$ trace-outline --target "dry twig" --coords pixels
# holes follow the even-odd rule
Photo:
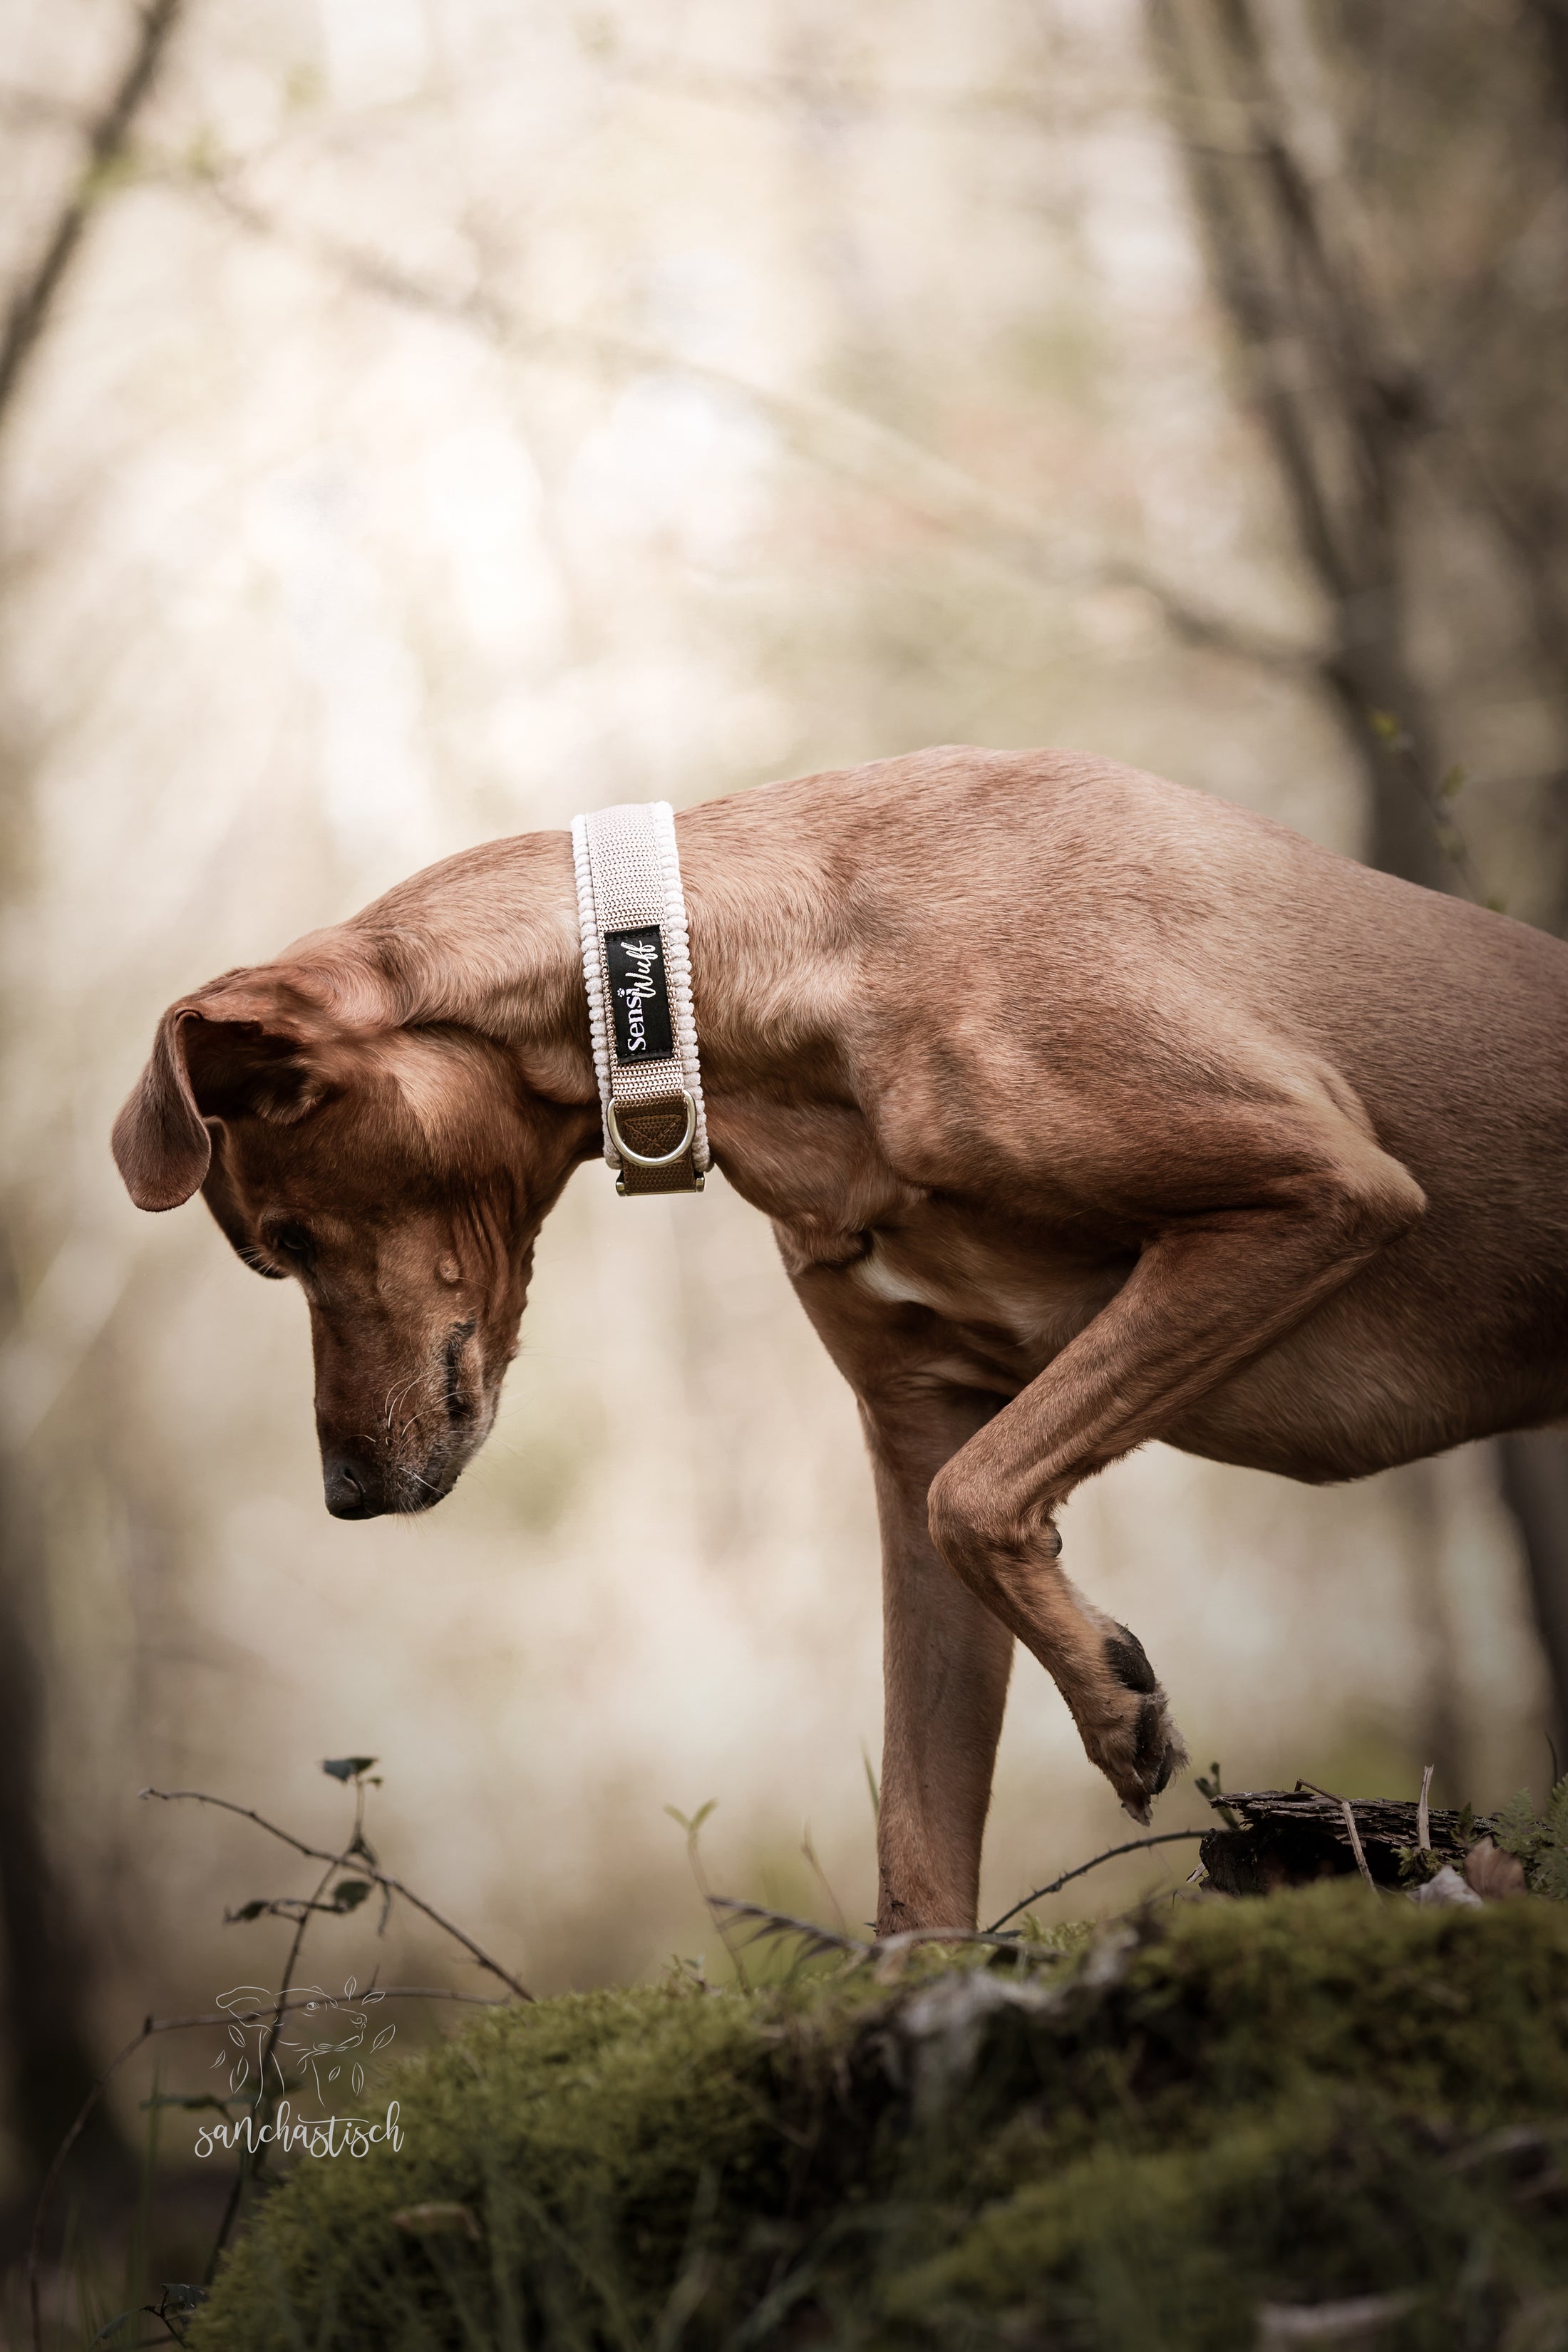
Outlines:
[[[1058,519],[1029,509],[1008,489],[993,486],[868,412],[825,394],[778,388],[682,352],[605,330],[527,318],[481,289],[450,288],[355,245],[289,222],[256,201],[228,170],[166,156],[149,167],[169,186],[207,200],[245,233],[301,253],[355,289],[475,333],[526,362],[616,374],[678,373],[763,416],[787,447],[888,500],[1012,574],[1057,592],[1128,588],[1148,598],[1177,641],[1224,654],[1281,675],[1310,677],[1322,665],[1323,648],[1290,640],[1209,605],[1131,554],[1074,541]]]
[[[1021,1900],[984,1930],[935,1929],[905,1931],[870,1942],[765,1906],[702,1891],[711,1909],[735,1922],[757,1922],[752,1940],[761,1936],[795,1934],[802,1937],[811,1957],[837,1950],[861,1959],[879,1959],[924,1942],[959,1943],[1014,1947],[1017,1937],[1001,1933],[1008,1922],[1034,1903],[1111,1859],[1122,1854],[1166,1843],[1200,1838],[1206,1833],[1199,1829],[1159,1833],[1115,1846],[1068,1871]]]
[[[1017,1949],[1017,1938],[990,1930],[926,1929],[907,1930],[869,1942],[769,1907],[709,1893],[705,1897],[716,1916],[721,1912],[732,1922],[755,1922],[749,1943],[774,1936],[796,1936],[803,1941],[803,1958],[840,1952],[858,1962],[899,1963],[921,1944],[974,1945],[1011,1950]]]
[[[1367,2341],[1391,2323],[1415,2309],[1422,2298],[1413,2291],[1399,2291],[1310,2305],[1264,2304],[1259,2306],[1257,2352],[1286,2352],[1286,2347],[1300,2345],[1344,2345]]]
[[[1111,1859],[1129,1853],[1166,1843],[1202,1838],[1207,1832],[1199,1829],[1153,1834],[1118,1845],[1069,1870],[1055,1880],[1023,1898],[992,1924],[989,1933],[994,1934],[1009,1921],[1035,1902],[1058,1892],[1068,1884]]]
[[[1335,1792],[1329,1791],[1299,1778],[1294,1786],[1298,1792],[1305,1790],[1341,1806],[1350,1842],[1360,1873],[1369,1888],[1377,1893],[1376,1884],[1372,1874],[1355,1821],[1352,1802]]]
[[[182,1790],[168,1791],[150,1787],[140,1791],[141,1796],[166,1801],[191,1801],[216,1807],[249,1821],[303,1856],[337,1868],[353,1869],[422,1913],[468,1951],[479,1966],[499,1979],[519,1999],[531,2003],[536,1997],[474,1939],[394,1875],[384,1872],[351,1848],[336,1853],[300,1840],[249,1808],[205,1792]]]

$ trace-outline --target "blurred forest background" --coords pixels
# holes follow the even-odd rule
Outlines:
[[[500,1426],[451,1501],[417,1523],[334,1524],[321,1505],[304,1308],[240,1267],[203,1213],[141,1218],[118,1187],[106,1136],[169,998],[350,910],[436,856],[621,798],[702,797],[939,741],[1081,744],[1266,811],[1321,841],[1559,929],[1568,917],[1568,6],[1563,0],[601,0],[0,1],[1,257],[11,303],[0,349],[0,809],[5,871],[0,1417],[0,2174],[24,2189],[102,2059],[142,2018],[277,1978],[287,1929],[222,1926],[223,1907],[293,1883],[245,1823],[136,1801],[143,1784],[206,1788],[330,1838],[342,1817],[323,1755],[376,1754],[381,1856],[542,1990],[643,1974],[716,1945],[664,1807],[719,1800],[703,1847],[716,1885],[821,1911],[802,1825],[852,1921],[870,1909],[879,1628],[871,1493],[851,1402],[791,1299],[764,1224],[731,1195],[625,1205],[590,1167],[549,1224]],[[1145,1639],[1194,1749],[1239,1787],[1293,1778],[1405,1795],[1432,1759],[1443,1802],[1544,1785],[1568,1688],[1568,1485],[1561,1441],[1531,1438],[1322,1493],[1148,1450],[1075,1499],[1063,1528],[1074,1576]],[[1043,1675],[1026,1661],[1011,1697],[985,1878],[993,1911],[1120,1835],[1124,1822]],[[1066,1895],[1057,1916],[1185,1875],[1182,1847]],[[373,1920],[324,1926],[318,1969],[374,1964]],[[447,1958],[404,1937],[387,1971],[431,1982]],[[1190,1788],[1166,1798],[1158,1827],[1202,1817]],[[646,1410],[616,1419],[629,1349]]]

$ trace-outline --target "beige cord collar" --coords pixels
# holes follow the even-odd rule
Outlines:
[[[671,806],[660,803],[620,805],[574,819],[572,830],[584,980],[604,1127],[604,1152],[622,1194],[700,1191],[710,1162],[692,1006],[687,921]]]

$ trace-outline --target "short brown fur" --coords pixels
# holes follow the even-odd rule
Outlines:
[[[883,1523],[887,1707],[880,1836],[881,1929],[972,1924],[992,1771],[1015,1636],[1053,1674],[1092,1758],[1139,1819],[1183,1756],[1163,1696],[1136,1640],[1077,1593],[1059,1565],[1054,1513],[1080,1480],[1148,1440],[1307,1480],[1348,1479],[1479,1436],[1568,1415],[1568,948],[1517,923],[1368,871],[1254,815],[1131,770],[1073,754],[945,749],[710,803],[679,819],[710,1139],[729,1182],[772,1220],[796,1294],[860,1402]],[[201,1189],[232,1244],[263,1272],[296,1275],[310,1301],[328,1505],[346,1516],[422,1508],[447,1492],[488,1431],[526,1295],[534,1236],[574,1168],[600,1149],[567,836],[550,833],[489,844],[416,876],[353,919],[174,1004],[114,1134],[117,1160],[138,1204],[163,1210]]]

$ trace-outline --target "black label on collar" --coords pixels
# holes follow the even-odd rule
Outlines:
[[[661,931],[658,926],[605,932],[604,941],[613,1009],[617,1060],[623,1064],[652,1062],[673,1055],[673,1038]]]

